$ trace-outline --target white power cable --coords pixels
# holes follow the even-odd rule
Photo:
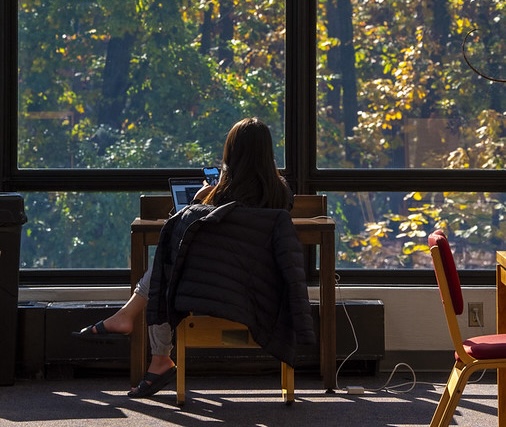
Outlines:
[[[394,393],[402,394],[403,393],[407,393],[413,390],[416,385],[416,375],[413,369],[407,363],[401,362],[396,365],[392,371],[388,379],[384,385],[379,388],[375,389],[365,389],[368,391],[373,392],[377,392],[383,390]],[[413,381],[402,383],[397,385],[389,386],[391,380],[396,371],[400,366],[404,366],[408,368],[411,373],[413,377]],[[396,390],[397,388],[404,387],[411,384],[411,386],[406,390]]]
[[[476,311],[474,312],[476,319],[476,320],[482,332],[483,334],[484,332],[484,328],[482,323],[478,312]],[[487,370],[485,368],[477,379],[472,381],[468,381],[468,384],[474,384],[480,382],[485,374]]]
[[[335,379],[336,389],[348,392],[354,394],[361,394],[356,391],[360,390],[372,392],[377,392],[383,390],[396,393],[408,393],[416,386],[416,376],[414,371],[407,363],[398,363],[392,371],[386,383],[381,387],[377,389],[368,389],[361,387],[350,387],[340,388],[337,379],[340,371],[343,366],[359,349],[359,343],[355,328],[347,310],[341,291],[341,288],[339,284],[340,278],[339,274],[336,273],[336,285],[338,289],[340,302],[346,316],[352,332],[355,344],[355,347],[340,364],[337,370]],[[413,376],[413,381],[392,386],[388,386],[392,378],[396,371],[401,366],[406,366],[411,372]],[[411,384],[411,387],[403,391],[398,391],[395,389]]]
[[[352,386],[340,388],[338,382],[338,376],[340,371],[343,366],[359,349],[359,343],[355,328],[347,310],[345,302],[342,296],[340,284],[339,285],[340,277],[336,272],[336,284],[339,294],[339,299],[351,329],[354,339],[355,347],[340,364],[336,372],[335,379],[336,390],[347,391],[351,394],[360,394],[364,391],[373,392],[378,392],[384,390],[388,392],[400,394],[408,393],[414,389],[417,384],[416,374],[409,364],[402,362],[396,364],[384,385],[375,389],[368,389],[361,386]],[[402,366],[408,368],[412,375],[413,380],[399,384],[390,386],[389,385],[397,369]],[[486,371],[485,369],[477,380],[472,381],[468,381],[468,383],[476,383],[482,380],[482,379]],[[483,326],[477,312],[475,313],[477,321],[483,332]],[[429,384],[435,386],[440,384],[419,382],[418,384]],[[409,386],[406,390],[398,390],[399,388]],[[314,217],[318,219],[322,217]]]
[[[340,285],[339,286],[340,277],[338,273],[336,273],[336,285],[338,289],[340,302],[343,308],[344,312],[346,316],[352,332],[354,339],[355,347],[351,353],[349,353],[347,357],[342,361],[337,370],[335,378],[336,388],[339,389],[339,387],[337,379],[340,371],[343,365],[357,352],[359,348],[359,344],[355,329],[352,321],[347,310],[344,300],[342,296]]]

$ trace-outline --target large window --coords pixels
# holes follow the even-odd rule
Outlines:
[[[463,42],[467,59],[487,76],[506,78],[506,47],[504,40],[506,13],[504,2],[497,0],[463,2],[447,0],[417,1],[388,1],[323,0],[318,2],[317,41],[317,147],[316,166],[321,170],[340,169],[369,171],[373,169],[429,169],[461,171],[478,170],[504,171],[506,167],[506,85],[483,78],[466,63],[462,48]],[[339,225],[340,239],[337,266],[372,268],[431,268],[427,244],[427,235],[436,228],[444,229],[456,245],[459,267],[469,269],[494,268],[496,250],[504,248],[506,232],[506,194],[502,192],[467,192],[449,191],[441,178],[439,191],[419,191],[418,185],[407,192],[368,192],[328,193],[331,208]],[[405,176],[416,176],[417,170],[410,170]]]
[[[205,166],[219,166],[225,137],[231,125],[242,117],[257,116],[269,124],[273,135],[276,162],[280,168],[284,168],[285,36],[285,13],[283,1],[237,1],[227,0],[204,2],[166,0],[154,2],[121,1],[75,2],[59,0],[50,2],[24,1],[18,2],[18,124],[17,167],[21,170],[57,169],[61,171],[81,169],[187,169],[189,174]],[[33,268],[128,268],[129,224],[138,213],[138,193],[57,191],[46,193],[25,193],[25,205],[30,220],[23,232],[22,267]]]
[[[128,268],[130,256],[130,226],[132,219],[139,215],[139,203],[140,193],[114,192],[27,192],[23,194],[26,214],[29,220],[23,227],[21,260],[21,267],[28,268],[60,269],[65,268],[81,269],[92,268]]]
[[[506,127],[505,105],[506,85],[482,78],[468,66],[463,55],[462,46],[464,39],[468,60],[489,76],[506,78],[506,47],[504,40],[506,13],[503,2],[499,0],[471,1],[433,0],[400,2],[387,0],[326,0],[318,2],[318,76],[318,146],[317,167],[322,168],[391,168],[506,169],[505,131]]]
[[[436,227],[444,228],[456,246],[460,269],[494,269],[494,251],[504,248],[506,237],[506,84],[489,80],[472,70],[463,58],[462,41],[469,61],[484,75],[501,80],[506,79],[505,9],[501,0],[466,1],[448,0],[399,1],[389,0],[167,0],[27,1],[4,0],[0,17],[2,39],[1,148],[1,189],[23,193],[30,222],[24,225],[21,260],[26,268],[128,268],[129,223],[138,212],[138,198],[141,193],[168,192],[168,176],[199,176],[203,166],[218,165],[227,129],[242,116],[258,116],[271,126],[277,164],[296,193],[327,193],[329,212],[337,221],[337,268],[400,274],[399,270],[417,271],[431,268],[425,236]]]
[[[327,192],[330,214],[336,219],[338,234],[336,264],[336,268],[413,269],[432,269],[431,259],[427,254],[429,248],[427,244],[427,237],[434,229],[442,229],[451,236],[455,249],[454,255],[458,268],[467,269],[494,269],[496,264],[495,251],[504,248],[506,206],[500,194],[493,193],[444,191],[438,192],[414,192],[405,193],[401,192]]]
[[[101,1],[71,2],[64,0],[45,2],[19,1],[18,23],[19,61],[19,83],[18,164],[20,168],[191,168],[217,164],[220,158],[224,138],[232,123],[246,116],[258,116],[270,124],[276,144],[276,158],[280,167],[284,166],[285,15],[283,1],[136,1]]]

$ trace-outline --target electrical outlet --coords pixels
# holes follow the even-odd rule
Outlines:
[[[483,302],[476,303],[478,302],[474,302],[472,303],[468,303],[468,327],[480,327],[484,326],[483,307]]]

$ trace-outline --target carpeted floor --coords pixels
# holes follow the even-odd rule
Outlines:
[[[0,387],[0,427],[38,426],[73,427],[88,426],[113,427],[176,426],[246,426],[250,427],[307,426],[428,426],[446,379],[446,374],[428,374],[418,375],[413,389],[406,393],[394,393],[390,391],[368,391],[360,395],[351,395],[339,390],[332,394],[326,394],[321,388],[321,381],[316,376],[307,374],[296,375],[296,402],[288,407],[281,400],[277,374],[249,376],[193,376],[187,378],[187,403],[182,407],[175,406],[174,384],[148,399],[132,400],[125,396],[129,385],[128,377],[119,376],[102,376],[65,380],[18,381],[14,386]],[[468,385],[457,409],[452,425],[475,427],[497,426],[497,390],[495,373],[489,372],[477,383]],[[344,377],[339,380],[339,389],[349,386],[361,386],[371,390],[381,388],[389,378],[385,373],[369,377]],[[410,373],[398,373],[393,377],[390,386],[407,383],[398,390],[407,390],[413,386]]]

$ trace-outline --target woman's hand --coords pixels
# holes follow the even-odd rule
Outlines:
[[[198,190],[194,197],[194,201],[195,200],[201,201],[205,199],[209,193],[213,190],[214,186],[210,185],[207,181],[204,180],[202,188]]]

